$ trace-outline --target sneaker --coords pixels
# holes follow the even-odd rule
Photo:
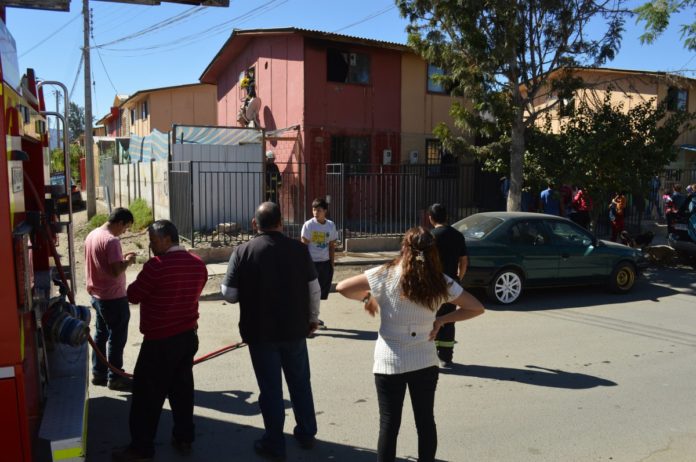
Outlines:
[[[150,462],[154,460],[152,455],[149,456],[129,446],[124,447],[126,448],[121,448],[117,449],[112,452],[112,462]]]
[[[109,380],[107,385],[110,390],[125,391],[132,391],[132,380],[128,378],[120,376],[118,376]]]
[[[192,443],[188,442],[180,441],[173,437],[171,441],[172,446],[174,447],[179,454],[183,456],[187,456],[191,455],[192,451]]]
[[[316,444],[316,438],[313,436],[303,436],[293,435],[296,440],[299,444],[301,448],[305,450],[309,450],[314,448]]]
[[[107,376],[108,375],[97,374],[93,374],[92,376],[91,383],[96,386],[107,386],[108,381]]]
[[[286,460],[286,457],[284,453],[283,454],[275,452],[266,447],[263,440],[259,439],[254,442],[254,449],[256,453],[260,456],[272,461],[277,462],[281,462]]]
[[[327,329],[327,327],[324,322],[320,318],[318,321],[318,329],[325,330]]]
[[[440,368],[443,369],[452,369],[454,364],[453,363],[451,360],[445,361],[446,360],[441,360],[440,363]]]

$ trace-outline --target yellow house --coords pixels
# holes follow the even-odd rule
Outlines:
[[[440,142],[433,133],[433,129],[443,121],[456,135],[461,135],[460,131],[455,128],[453,120],[449,113],[451,104],[455,98],[447,94],[446,90],[432,79],[432,75],[443,73],[440,69],[428,63],[416,54],[405,52],[401,58],[401,158],[403,162],[436,164],[441,162],[442,151],[440,147]],[[464,98],[456,98],[464,105]]]
[[[627,111],[638,104],[652,100],[654,105],[667,99],[668,109],[673,111],[686,110],[696,113],[696,79],[663,72],[628,70],[605,68],[576,68],[572,70],[574,76],[580,77],[583,81],[583,87],[572,97],[558,101],[559,96],[549,92],[541,91],[534,104],[536,108],[557,103],[555,108],[537,121],[539,125],[544,124],[547,120],[551,122],[552,131],[557,132],[569,110],[574,106],[576,100],[601,103],[610,89],[612,105],[623,104],[623,109]],[[696,129],[683,132],[674,144],[679,149],[677,159],[669,166],[673,168],[691,169],[696,168]]]
[[[183,85],[142,90],[133,94],[121,104],[120,111],[122,135],[127,136],[131,134],[142,136],[148,135],[155,129],[166,134],[174,124],[189,125],[217,125],[217,91],[215,85],[197,83]]]

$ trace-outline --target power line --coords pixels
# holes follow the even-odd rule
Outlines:
[[[82,52],[80,55],[80,59],[75,77],[69,93],[69,100],[72,100],[72,96],[74,92],[75,88],[76,85],[82,70],[82,67],[84,58],[84,54]]]
[[[48,40],[57,34],[64,29],[74,21],[80,17],[81,17],[81,14],[77,14],[64,24],[44,38],[39,41],[33,46],[19,56],[19,58],[23,57],[28,54],[35,49],[42,45]]]
[[[390,5],[390,6],[372,13],[369,15],[355,22],[343,27],[333,31],[335,33],[348,29],[373,19],[383,14],[384,14],[393,9],[396,8],[396,5]]]
[[[264,4],[230,20],[225,21],[209,28],[174,40],[146,47],[124,48],[103,48],[107,51],[118,52],[149,51],[150,50],[158,50],[164,48],[176,48],[203,40],[205,40],[217,34],[229,31],[229,26],[235,23],[238,25],[248,21],[258,16],[266,13],[288,2],[288,0],[270,0]],[[124,57],[137,57],[147,55],[145,54],[120,56]],[[93,47],[102,47],[106,45],[96,45]]]

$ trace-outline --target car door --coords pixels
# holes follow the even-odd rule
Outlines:
[[[518,263],[526,273],[525,284],[529,286],[538,285],[546,285],[554,282],[557,277],[560,257],[558,249],[553,244],[548,231],[544,226],[541,220],[535,219],[516,220],[508,229],[506,234],[509,247],[516,256]]]
[[[593,238],[589,232],[570,221],[562,220],[544,220],[551,233],[554,245],[558,250],[560,257],[558,271],[559,284],[579,284],[593,280],[605,275],[606,262],[593,245]]]

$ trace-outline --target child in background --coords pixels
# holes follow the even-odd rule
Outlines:
[[[338,236],[335,225],[332,221],[326,218],[328,208],[328,204],[324,198],[317,198],[312,203],[313,218],[305,222],[301,231],[301,238],[302,242],[308,245],[311,257],[314,263],[316,269],[321,290],[321,299],[326,300],[330,291],[333,276],[335,259],[335,247]],[[319,320],[320,327],[325,329],[326,327],[323,321]]]

